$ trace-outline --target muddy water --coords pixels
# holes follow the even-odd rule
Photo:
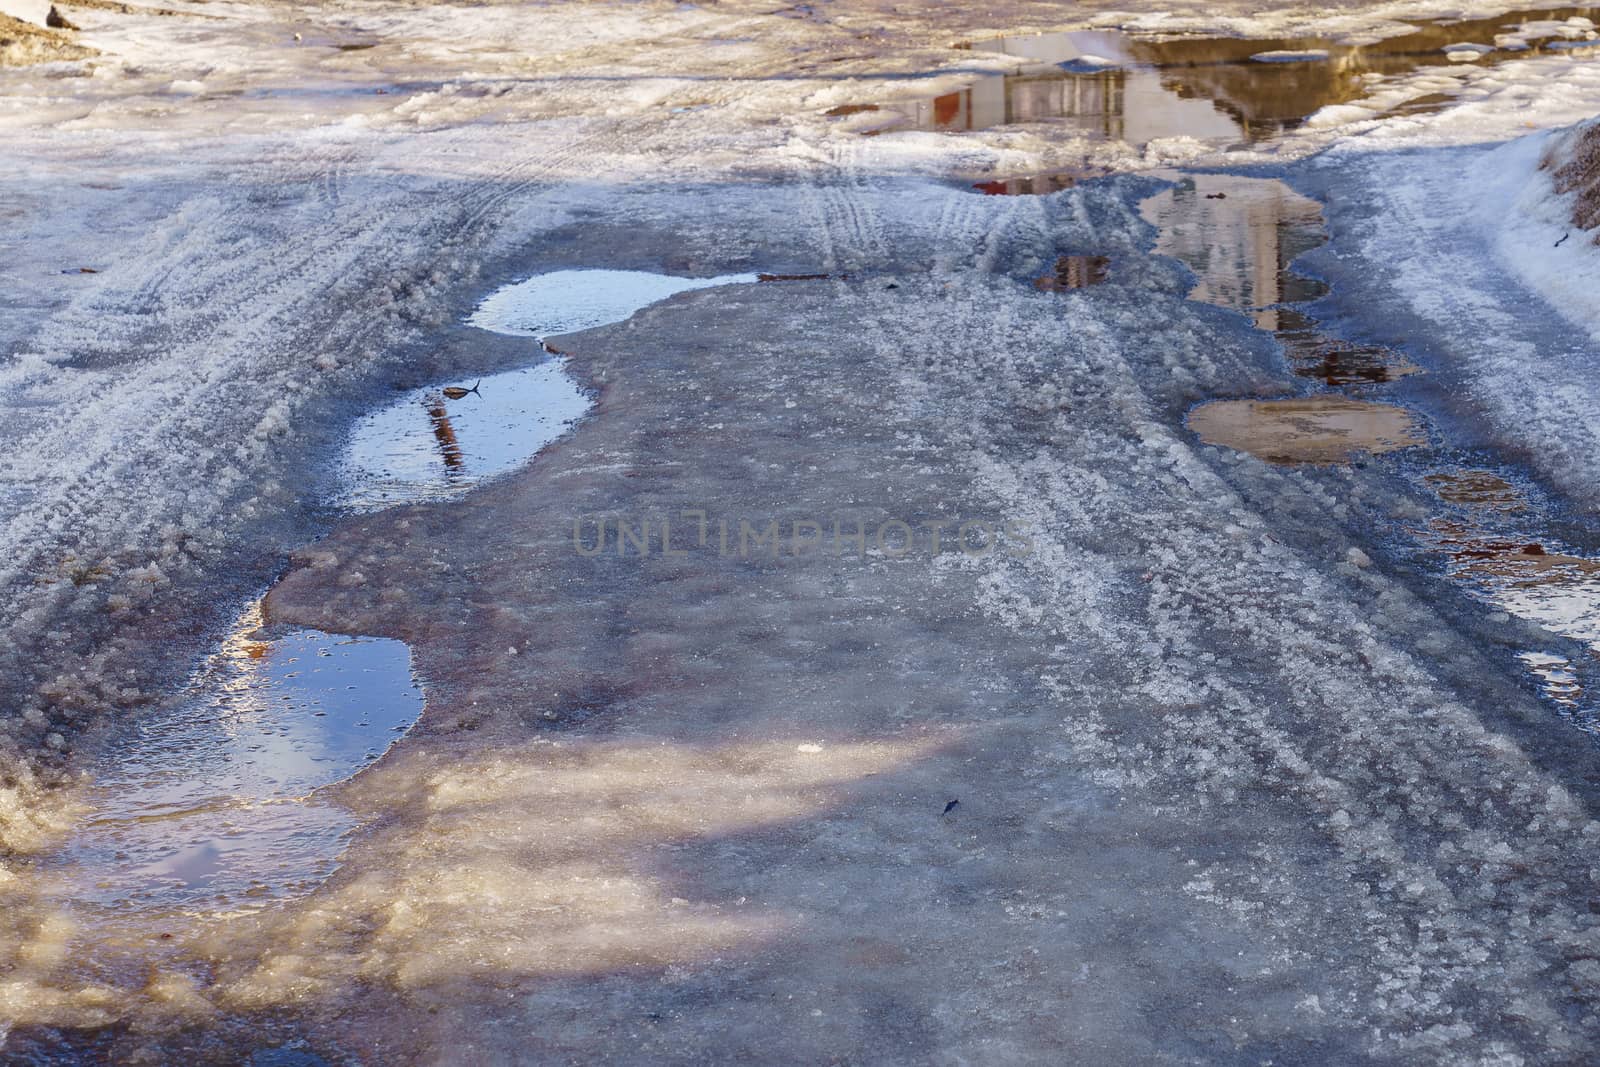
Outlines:
[[[1428,475],[1423,479],[1446,503],[1487,508],[1496,511],[1514,513],[1527,510],[1528,504],[1522,493],[1508,481],[1492,471],[1466,469]]]
[[[1046,121],[1070,127],[1083,136],[1141,145],[1160,138],[1181,136],[1225,143],[1262,142],[1294,129],[1321,108],[1364,100],[1386,81],[1426,68],[1468,62],[1486,65],[1555,52],[1576,56],[1591,52],[1600,8],[1576,7],[1542,11],[1523,11],[1490,18],[1417,23],[1409,34],[1363,45],[1322,38],[1263,39],[1213,38],[1153,39],[1115,32],[1083,31],[1003,38],[971,44],[970,49],[1013,56],[1021,61],[1018,73],[980,78],[961,90],[926,99],[883,105],[894,121],[875,125],[873,132],[895,127],[956,131],[979,130],[1005,124]]]
[[[259,604],[250,607],[193,680],[190,695],[170,709],[146,716],[95,761],[90,815],[60,861],[75,899],[93,904],[238,910],[304,891],[325,876],[354,822],[347,809],[318,797],[317,790],[349,777],[380,755],[415,722],[423,706],[405,644],[391,640],[339,637],[309,630],[262,632]]]
[[[1189,428],[1204,442],[1248,452],[1270,462],[1288,464],[1323,464],[1347,462],[1359,455],[1389,452],[1426,443],[1410,414],[1402,408],[1330,395],[1280,400],[1229,400],[1210,402],[1195,409],[1188,421]]]
[[[1295,258],[1324,242],[1320,205],[1275,180],[1196,174],[1144,202],[1142,212],[1160,231],[1155,250],[1184,262],[1197,276],[1189,298],[1241,312],[1280,341],[1294,373],[1318,383],[1312,395],[1290,399],[1221,399],[1199,405],[1189,414],[1188,427],[1202,440],[1283,464],[1327,464],[1427,445],[1426,438],[1407,409],[1380,401],[1383,384],[1419,370],[1399,352],[1350,342],[1326,332],[1306,305],[1324,294],[1324,286],[1293,271]],[[1540,528],[1541,512],[1509,474],[1481,468],[1446,467],[1420,474],[1417,484],[1437,497],[1437,517],[1419,528],[1401,531],[1414,539],[1425,559],[1486,604],[1586,646],[1600,659],[1600,560],[1569,549]],[[1518,654],[1547,697],[1570,712],[1585,729],[1600,730],[1600,715],[1587,706],[1575,665],[1561,652],[1535,648]]]

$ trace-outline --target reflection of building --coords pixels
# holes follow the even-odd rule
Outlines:
[[[1013,178],[1000,179],[975,183],[973,187],[987,195],[1044,195],[1074,188],[1079,182],[1102,176],[1109,172],[1085,169],[1073,171],[1059,171]]]
[[[1045,275],[1035,280],[1034,286],[1041,291],[1065,291],[1101,284],[1109,279],[1110,259],[1104,256],[1073,254],[1059,257],[1051,273]]]
[[[1005,123],[1005,78],[997,76],[980,79],[969,88],[916,103],[914,121],[919,128],[962,131],[983,129]]]
[[[1249,313],[1259,328],[1274,331],[1294,325],[1289,313],[1272,305],[1304,299],[1313,294],[1302,290],[1308,285],[1289,270],[1290,261],[1323,242],[1321,213],[1317,204],[1274,181],[1223,181],[1202,179],[1182,184],[1157,200],[1163,233],[1157,250],[1181,260],[1199,276],[1190,298]]]
[[[1321,108],[1369,98],[1374,82],[1453,62],[1451,46],[1499,45],[1480,56],[1486,64],[1563,47],[1600,48],[1594,42],[1549,38],[1584,36],[1590,32],[1559,21],[1573,15],[1593,16],[1594,8],[1555,10],[1507,35],[1507,16],[1414,25],[1411,33],[1358,46],[1322,38],[1253,39],[1222,37],[1151,38],[1097,31],[1015,36],[972,45],[975,50],[1010,56],[1020,62],[1017,74],[984,76],[967,89],[895,108],[919,128],[960,131],[984,129],[1007,123],[1063,122],[1078,126],[1086,134],[1138,144],[1165,137],[1259,141],[1293,130]],[[1449,97],[1434,95],[1411,106],[1432,109]]]
[[[1063,77],[1019,77],[1007,79],[1008,122],[1031,122],[1064,118],[1074,120],[1108,139],[1124,139],[1124,128],[1126,71],[1109,70],[1090,74],[1076,74]]]
[[[1189,297],[1249,314],[1257,328],[1272,332],[1284,347],[1297,373],[1336,385],[1383,382],[1415,372],[1415,366],[1387,347],[1344,342],[1325,335],[1314,318],[1295,305],[1318,298],[1326,289],[1321,283],[1295,272],[1290,265],[1299,256],[1324,242],[1320,207],[1277,180],[1199,176],[1147,201],[1146,216],[1161,228],[1156,250],[1180,260],[1194,271],[1198,279]]]
[[[1003,124],[1047,121],[1064,119],[1073,120],[1106,138],[1122,139],[1124,130],[1124,90],[1127,74],[1119,69],[1088,74],[1001,76],[983,78],[968,88],[914,104],[913,123],[920,128],[961,131],[980,130]]]

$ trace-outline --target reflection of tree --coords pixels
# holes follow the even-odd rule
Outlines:
[[[432,432],[440,451],[442,459],[448,471],[454,473],[460,472],[465,467],[465,458],[450,420],[447,408],[442,398],[430,398],[426,404],[431,423]]]

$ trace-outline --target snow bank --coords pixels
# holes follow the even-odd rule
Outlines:
[[[54,29],[46,28],[46,19],[51,9],[49,5],[44,5],[45,14],[35,18],[32,4],[12,4],[12,8],[25,17],[9,13],[5,7],[0,7],[0,68],[81,58],[92,54],[91,50],[74,43],[67,34]]]
[[[1600,399],[1592,388],[1600,336],[1600,247],[1573,222],[1586,194],[1575,184],[1583,149],[1594,138],[1588,125],[1563,135],[1536,133],[1491,145],[1419,148],[1394,144],[1399,138],[1370,138],[1324,156],[1318,166],[1337,170],[1340,196],[1330,203],[1335,240],[1349,242],[1345,257],[1366,266],[1349,270],[1343,287],[1368,322],[1386,322],[1457,383],[1453,388],[1470,396],[1497,439],[1526,453],[1535,467],[1576,499],[1596,507],[1595,473],[1600,470]],[[1444,119],[1422,136],[1443,135]]]
[[[1566,132],[1555,140],[1541,163],[1541,169],[1551,169],[1553,190],[1560,195],[1573,194],[1572,223],[1586,232],[1600,227],[1600,119],[1595,119]],[[1596,235],[1594,243],[1600,243],[1600,235]]]
[[[1544,298],[1558,314],[1600,340],[1600,303],[1595,297],[1600,281],[1600,184],[1600,121],[1591,120],[1554,135],[1536,135],[1523,138],[1491,153],[1471,171],[1462,194],[1478,203],[1477,219],[1515,276]]]

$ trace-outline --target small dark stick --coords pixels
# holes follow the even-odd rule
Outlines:
[[[1561,238],[1555,243],[1553,247],[1558,247],[1567,240],[1570,235],[1570,231],[1564,234],[1562,238]]]
[[[958,807],[960,803],[958,799],[951,799],[945,806],[941,815],[941,817],[945,816],[949,814]]]

